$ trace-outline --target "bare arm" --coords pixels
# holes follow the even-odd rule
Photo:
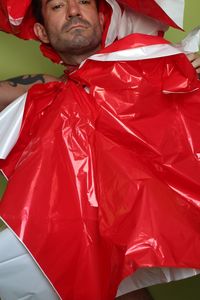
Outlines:
[[[29,88],[31,88],[34,84],[39,83],[45,83],[53,81],[58,81],[59,79],[53,76],[40,74],[36,74],[38,75],[26,75],[13,78],[4,81],[0,81],[0,111],[3,109],[14,100],[18,97],[27,92]]]

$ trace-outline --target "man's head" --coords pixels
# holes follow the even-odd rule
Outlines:
[[[34,29],[36,36],[44,43],[50,43],[53,48],[57,51],[66,63],[80,63],[84,59],[98,50],[99,50],[101,43],[103,23],[103,16],[98,13],[95,0],[32,0],[33,10],[38,22],[35,24]],[[76,58],[80,58],[76,62]]]

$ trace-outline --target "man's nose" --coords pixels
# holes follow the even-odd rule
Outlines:
[[[69,0],[68,2],[68,6],[66,16],[67,19],[75,16],[81,16],[80,7],[79,2],[76,0]]]

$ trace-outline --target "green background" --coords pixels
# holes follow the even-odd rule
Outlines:
[[[26,74],[43,73],[55,75],[61,75],[63,68],[60,66],[53,64],[41,55],[39,49],[39,43],[32,41],[23,41],[5,33],[0,32],[0,79],[4,79],[20,75]],[[149,289],[155,300],[200,300],[200,276],[197,277],[162,285],[155,286]],[[188,31],[200,24],[200,0],[186,0],[185,19],[184,26],[185,32],[181,32],[173,29],[170,29],[166,35],[166,38],[174,42],[180,41],[186,34]],[[2,177],[0,180],[0,194],[2,193],[4,184]]]

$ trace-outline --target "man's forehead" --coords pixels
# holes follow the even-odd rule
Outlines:
[[[48,4],[52,2],[58,2],[56,3],[60,2],[59,3],[62,1],[63,2],[67,2],[67,0],[41,0],[42,4],[42,6],[46,6]]]
[[[42,4],[45,5],[46,5],[51,2],[56,0],[42,0]]]
[[[70,1],[68,0],[42,0],[42,5],[44,6],[51,2],[62,2],[60,1],[65,2],[66,2],[66,3]],[[95,2],[95,4],[97,0],[90,0],[90,2]],[[77,0],[77,2],[80,2],[80,0]]]

